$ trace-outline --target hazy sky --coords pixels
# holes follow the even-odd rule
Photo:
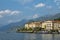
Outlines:
[[[53,14],[60,13],[60,0],[0,0],[0,26],[6,24],[19,21],[23,19],[28,19],[40,17],[40,16]]]

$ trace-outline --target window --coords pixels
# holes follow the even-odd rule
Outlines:
[[[51,24],[48,24],[45,26],[50,27],[51,27]]]

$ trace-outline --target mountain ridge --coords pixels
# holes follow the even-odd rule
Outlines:
[[[16,28],[23,27],[25,23],[32,21],[44,21],[49,20],[53,20],[57,18],[60,18],[60,13],[57,14],[48,16],[44,16],[37,18],[28,20],[24,19],[19,22],[9,24],[4,26],[0,28],[0,32],[1,31],[9,30],[10,28],[10,30],[14,28]]]

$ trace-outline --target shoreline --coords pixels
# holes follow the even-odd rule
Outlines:
[[[60,34],[60,32],[38,32],[26,31],[22,31],[20,32],[16,32],[19,33],[31,33],[42,34]]]

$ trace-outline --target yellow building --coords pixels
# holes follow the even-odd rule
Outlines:
[[[44,28],[46,30],[51,30],[53,25],[52,26],[52,21],[45,21],[43,22],[42,23],[42,28]]]
[[[40,22],[29,22],[31,23],[26,23],[25,26],[25,28],[29,29],[30,28],[38,27],[42,27],[42,23]]]
[[[45,21],[43,22],[42,23],[42,28],[44,28],[46,30],[60,30],[60,21]]]
[[[60,21],[53,21],[54,30],[60,30]]]
[[[28,28],[40,27],[46,30],[60,30],[60,21],[54,21],[50,20],[50,21],[38,22],[30,22],[25,24],[25,28],[30,29]]]

